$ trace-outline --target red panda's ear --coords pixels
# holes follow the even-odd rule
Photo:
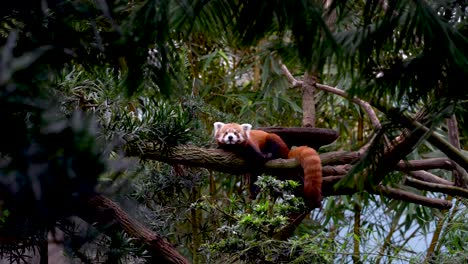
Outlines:
[[[246,133],[249,133],[252,127],[252,125],[250,124],[242,124],[241,126]]]
[[[215,122],[214,125],[214,133],[216,134],[218,130],[222,128],[225,124],[221,122]]]

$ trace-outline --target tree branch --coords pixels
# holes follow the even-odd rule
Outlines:
[[[302,108],[303,112],[302,125],[304,127],[315,127],[316,120],[315,101],[315,91],[318,77],[314,71],[310,70],[304,74],[304,79],[302,87]]]
[[[441,199],[433,198],[422,196],[406,191],[385,186],[379,186],[378,190],[373,194],[382,194],[382,195],[396,200],[400,200],[417,204],[421,205],[435,208],[440,209],[449,209],[452,207],[452,203],[449,201]]]
[[[164,154],[156,150],[150,142],[140,147],[130,146],[127,149],[127,154],[133,156],[139,156],[143,159],[157,160],[171,164],[181,164],[189,166],[200,167],[235,174],[242,174],[247,172],[252,169],[244,160],[232,153],[217,149],[206,149],[193,146],[179,146]],[[336,164],[337,160],[340,160],[339,153],[348,160],[356,157],[355,152],[334,152],[334,154],[327,153],[321,154],[324,178],[323,179],[322,193],[326,196],[337,195],[347,195],[359,192],[358,188],[352,187],[342,187],[335,189],[334,185],[348,172],[352,165],[348,164],[333,166],[327,164]],[[376,186],[369,185],[363,190],[375,194],[381,194],[387,197],[406,201],[438,208],[446,208],[451,205],[444,200],[423,197],[404,191],[388,187]],[[264,166],[257,168],[267,174],[278,175],[288,175],[293,170],[300,170],[300,164],[294,159],[278,159],[267,162]],[[420,161],[407,161],[402,165],[405,170],[427,165]],[[447,187],[437,189],[441,192],[451,192],[455,191],[462,196],[468,198],[468,194],[458,189],[446,188],[450,185],[444,185]],[[432,180],[441,183],[448,183],[442,179],[431,174]],[[439,159],[432,159],[437,162],[443,161]],[[439,164],[446,165],[445,161]],[[327,176],[328,175],[341,175],[339,176]]]
[[[440,184],[450,186],[454,186],[454,183],[452,182],[439,177],[431,173],[424,171],[412,171],[414,172],[409,172],[407,173],[413,177],[413,178],[426,182]]]
[[[389,198],[417,204],[434,208],[441,209],[448,209],[452,206],[451,202],[446,200],[435,198],[430,198],[423,196],[418,195],[410,192],[381,185],[378,185],[374,188],[367,188],[362,191],[366,191],[372,194],[382,195]],[[322,189],[322,195],[326,196],[343,195],[350,195],[361,191],[357,189],[357,188],[346,187],[335,190],[333,186],[345,176],[329,176],[323,178]]]
[[[97,223],[97,228],[110,236],[116,235],[116,231],[123,231],[140,243],[140,245],[146,248],[151,255],[153,260],[159,263],[165,263],[186,264],[190,263],[181,255],[176,251],[174,247],[161,237],[132,218],[115,203],[109,199],[99,194],[95,194],[86,198],[81,202],[83,203],[79,208],[79,212],[78,216],[87,222],[91,224]]]
[[[283,72],[283,73],[292,85],[294,88],[301,87],[302,87],[303,83],[303,82],[296,79],[294,77],[290,72],[286,66],[282,63],[279,64],[281,64],[281,68]]]
[[[401,161],[397,164],[396,168],[401,171],[413,171],[420,170],[441,169],[451,170],[453,169],[453,165],[450,159],[446,158],[433,158],[431,159],[418,160],[406,161]]]
[[[337,88],[322,84],[317,83],[316,86],[318,89],[332,93],[340,96],[350,100],[351,101],[362,107],[367,114],[372,124],[375,129],[380,129],[381,125],[379,120],[375,112],[370,104],[358,98],[350,98],[348,94],[342,90]]]
[[[431,131],[426,127],[417,121],[416,120],[412,120],[404,115],[401,115],[402,120],[404,121],[407,126],[414,130],[420,130],[426,133],[429,133],[428,141],[432,144],[438,148],[443,152],[451,159],[458,163],[462,167],[466,170],[468,170],[468,157],[464,155],[455,147],[441,137],[435,133]]]
[[[443,184],[426,182],[416,179],[410,177],[406,177],[405,180],[404,184],[422,190],[424,190],[444,193],[453,196],[468,197],[468,189],[464,189],[459,187],[453,186],[453,182],[451,186]]]
[[[321,90],[329,92],[340,96],[345,98],[362,107],[367,114],[372,124],[375,129],[380,129],[381,125],[379,120],[375,112],[370,104],[358,98],[350,98],[348,94],[342,90],[337,88],[322,84],[315,83],[315,87]],[[281,63],[281,68],[283,73],[293,86],[294,87],[300,87],[304,85],[304,82],[296,79],[293,76],[285,65]]]

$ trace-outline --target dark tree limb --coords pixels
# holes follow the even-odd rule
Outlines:
[[[446,180],[435,175],[431,173],[424,171],[413,171],[407,173],[417,180],[425,181],[424,182],[440,184],[448,186],[453,186],[454,184],[453,182]]]
[[[149,142],[141,145],[131,144],[133,145],[127,145],[125,151],[128,156],[135,156],[144,159],[161,161],[170,164],[178,164],[195,167],[201,167],[218,171],[231,173],[234,174],[243,174],[248,171],[247,164],[244,160],[232,153],[227,152],[220,149],[215,149],[211,148],[207,149],[188,145],[175,147],[164,153],[157,149],[154,144]]]
[[[416,146],[421,138],[425,135],[425,131],[419,130],[415,130],[407,133],[402,133],[395,142],[385,147],[384,152],[382,156],[378,156],[374,162],[381,165],[371,169],[367,169],[362,175],[360,180],[364,181],[365,185],[375,186],[381,183],[383,179],[389,172],[393,171],[400,161],[410,153]]]
[[[404,121],[405,125],[414,130],[421,130],[429,134],[428,141],[439,149],[447,155],[451,159],[458,163],[462,167],[466,170],[468,170],[468,157],[464,155],[454,146],[435,133],[431,131],[426,127],[417,121],[412,120],[408,117],[401,115],[403,121]]]
[[[322,193],[324,196],[345,195],[351,195],[358,192],[362,191],[366,191],[372,194],[376,194],[384,196],[392,199],[399,200],[412,203],[430,207],[440,209],[448,209],[452,206],[451,202],[446,200],[434,198],[430,198],[399,189],[394,188],[385,186],[379,185],[374,188],[371,188],[363,190],[359,190],[356,188],[349,187],[345,187],[335,190],[333,186],[345,176],[343,175],[339,176],[329,176],[323,178],[322,189]]]
[[[432,169],[442,169],[451,170],[453,169],[453,165],[450,159],[446,158],[433,158],[431,159],[418,160],[406,161],[401,161],[397,164],[396,169],[403,171],[429,170]]]
[[[452,207],[452,203],[450,201],[442,199],[432,198],[427,197],[418,195],[410,192],[385,186],[380,186],[373,194],[382,194],[383,196],[397,200],[400,200],[417,204],[429,207],[440,209],[449,209]]]
[[[416,179],[410,177],[406,177],[405,180],[404,184],[416,188],[420,190],[424,190],[436,192],[440,192],[453,196],[468,197],[468,189],[466,189],[454,186],[450,186],[443,184],[436,183],[426,182]]]
[[[78,207],[80,208],[78,216],[90,224],[97,224],[96,227],[109,236],[113,236],[119,231],[123,231],[140,243],[150,254],[154,263],[162,263],[189,264],[188,260],[183,257],[175,248],[164,239],[132,218],[115,203],[109,199],[99,194],[95,194],[83,199],[82,204]]]

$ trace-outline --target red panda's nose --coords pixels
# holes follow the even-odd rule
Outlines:
[[[232,140],[233,138],[234,137],[230,135],[229,137],[228,135],[228,140]]]

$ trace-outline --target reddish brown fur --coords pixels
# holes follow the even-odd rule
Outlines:
[[[322,169],[320,157],[314,149],[306,146],[302,146],[291,150],[288,156],[290,158],[295,158],[299,160],[301,165],[304,170],[304,194],[306,201],[310,208],[316,208],[321,207],[322,193],[321,195],[322,179]]]
[[[217,140],[219,136],[227,132],[236,131],[236,134],[240,134],[246,140],[237,144],[245,146],[248,145],[252,147],[256,151],[260,153],[269,154],[265,152],[271,151],[270,147],[275,146],[274,153],[270,152],[272,156],[270,159],[282,158],[285,159],[288,157],[289,149],[283,140],[277,135],[273,133],[268,133],[264,131],[258,130],[250,130],[248,135],[241,125],[236,123],[229,123],[223,125],[220,129],[216,131],[215,137]],[[223,142],[217,141],[218,145],[222,146],[225,145]]]
[[[259,130],[250,130],[250,124],[248,132],[239,124],[235,123],[225,124],[215,132],[215,139],[227,132],[231,132],[235,131],[236,135],[241,135],[246,140],[235,145],[242,146],[242,154],[247,156],[246,158],[253,154],[253,151],[249,151],[246,149],[253,149],[256,156],[260,155],[271,156],[269,157],[263,157],[267,160],[281,158],[297,158],[304,170],[304,195],[307,205],[311,208],[321,207],[322,195],[321,196],[322,176],[322,169],[320,157],[314,149],[306,146],[298,147],[290,151],[288,147],[282,139],[278,135]],[[233,146],[222,142],[218,141],[218,146],[228,148]]]
[[[277,135],[273,133],[268,133],[264,131],[258,130],[251,130],[249,139],[248,140],[249,142],[262,152],[264,151],[266,146],[269,142],[273,142],[279,146],[278,156],[274,158],[281,158],[285,159],[288,157],[289,149],[288,147],[282,139]]]

